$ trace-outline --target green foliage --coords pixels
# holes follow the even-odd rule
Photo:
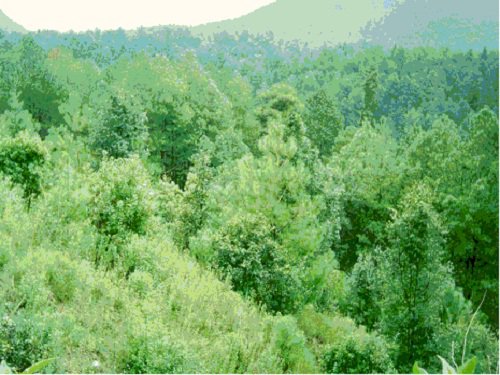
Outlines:
[[[130,104],[126,104],[116,96],[112,96],[110,102],[107,106],[106,110],[102,110],[97,115],[96,123],[91,128],[89,136],[89,144],[91,149],[99,153],[110,156],[108,157],[121,158],[127,157],[134,153],[141,153],[145,151],[145,144],[147,137],[146,118],[145,114],[139,111]]]
[[[214,261],[215,267],[221,270],[222,274],[230,279],[234,290],[241,292],[243,295],[252,297],[257,303],[262,304],[270,311],[274,312],[278,311],[285,312],[294,311],[301,302],[304,292],[300,279],[287,263],[283,250],[280,246],[272,237],[272,228],[266,223],[265,218],[258,216],[232,218],[213,241]]]
[[[307,306],[299,315],[299,326],[303,329],[320,361],[322,371],[326,373],[392,373],[394,369],[390,354],[391,347],[384,338],[371,333],[367,333],[364,327],[357,327],[351,319],[335,315],[328,315],[316,312],[311,306]]]
[[[20,133],[14,138],[6,138],[0,139],[0,172],[10,178],[13,183],[18,184],[24,189],[24,195],[28,200],[28,205],[31,201],[31,198],[41,193],[42,173],[42,169],[47,157],[47,152],[39,137],[26,131]]]
[[[14,370],[19,372],[27,368],[33,363],[40,360],[46,354],[50,333],[38,320],[34,320],[32,316],[28,316],[25,314],[18,314],[14,316],[9,316],[4,310],[2,313],[2,319],[0,325],[0,357],[4,361]]]
[[[400,366],[420,358],[429,358],[436,350],[434,342],[435,336],[440,327],[439,312],[443,302],[444,287],[451,281],[451,272],[443,262],[443,232],[439,218],[431,206],[432,193],[427,186],[420,184],[407,191],[392,221],[388,226],[389,240],[389,248],[379,254],[386,260],[382,263],[380,275],[384,299],[381,308],[381,330],[389,337],[394,337],[399,346],[397,359]]]
[[[347,46],[315,50],[295,44],[277,42],[270,36],[220,34],[203,42],[185,30],[156,29],[65,34],[41,32],[23,38],[8,33],[0,43],[0,371],[79,373],[298,373],[321,372],[361,373],[408,372],[415,360],[434,373],[444,364],[446,372],[498,373],[498,51],[462,52],[424,48],[388,50]]]
[[[306,111],[304,119],[306,130],[306,134],[308,137],[318,149],[321,155],[330,155],[336,137],[344,125],[342,116],[334,102],[326,93],[324,90],[320,90],[308,99],[306,103]]]
[[[52,363],[55,359],[56,358],[48,358],[50,359],[45,359],[38,362],[32,365],[20,373],[21,374],[34,374],[38,373],[44,369]],[[11,368],[6,365],[5,361],[0,362],[0,374],[11,374],[13,373]]]
[[[101,237],[93,258],[96,263],[112,267],[119,261],[122,248],[131,234],[145,234],[149,220],[152,215],[153,205],[153,192],[150,187],[149,177],[141,162],[137,157],[129,159],[111,159],[103,161],[99,170],[91,176],[90,181],[91,186],[90,193],[91,197],[89,204],[91,208],[89,214],[92,223]]]
[[[475,369],[477,364],[477,360],[476,357],[470,358],[467,362],[456,368],[452,367],[443,357],[438,356],[442,364],[442,374],[474,374]],[[415,362],[412,370],[413,374],[427,374],[426,370],[419,367],[417,362]]]

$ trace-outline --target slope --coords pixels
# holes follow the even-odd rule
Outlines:
[[[363,32],[363,40],[370,44],[382,45],[389,48],[397,45],[407,47],[429,46],[438,48],[443,47],[460,50],[489,48],[494,49],[498,48],[498,2],[494,0],[479,0],[472,2],[465,0],[407,0],[396,7],[389,14],[379,21],[369,24]]]
[[[360,29],[370,21],[376,20],[383,16],[386,11],[382,0],[311,0],[307,1],[301,0],[278,0],[273,3],[257,10],[245,16],[236,19],[203,25],[193,28],[193,33],[208,36],[215,33],[225,31],[229,33],[239,33],[245,31],[254,34],[265,34],[272,32],[276,38],[286,41],[292,41],[296,40],[303,43],[307,43],[311,46],[319,46],[327,43],[331,44],[357,42],[361,36]]]
[[[4,13],[0,10],[0,30],[2,30],[10,32],[15,32],[24,33],[28,31],[22,26],[18,24],[11,19]]]

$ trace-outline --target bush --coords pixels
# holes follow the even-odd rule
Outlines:
[[[231,220],[213,242],[213,248],[215,253],[214,266],[221,271],[223,275],[230,279],[234,290],[251,297],[257,302],[265,305],[268,310],[274,312],[293,312],[299,304],[302,297],[300,280],[293,274],[293,270],[289,267],[283,255],[283,251],[278,243],[271,238],[271,227],[265,223],[265,218],[257,216],[248,216],[235,218]]]
[[[10,316],[5,312],[0,310],[0,359],[5,361],[13,370],[20,371],[28,367],[32,364],[44,358],[47,352],[50,336],[50,332],[47,328],[40,325],[33,315],[29,314],[18,314],[14,316]]]
[[[167,337],[161,338],[143,336],[131,338],[128,343],[128,354],[122,369],[125,373],[137,374],[146,373],[156,374],[169,373],[185,373],[192,372],[190,368],[190,364],[182,348],[172,343]]]
[[[310,350],[306,347],[306,340],[302,331],[298,328],[296,319],[291,316],[277,317],[277,319],[273,327],[273,344],[279,354],[282,362],[282,371],[294,373],[313,373],[317,372],[314,356]]]
[[[327,349],[322,359],[323,370],[328,373],[345,373],[358,374],[365,373],[369,374],[376,373],[389,373],[394,371],[383,340],[375,336],[366,335],[365,337],[351,336],[343,339],[336,342]]]
[[[46,281],[52,293],[57,301],[61,303],[66,302],[71,300],[78,285],[75,275],[76,272],[75,267],[66,257],[60,257],[53,259],[55,260],[46,266]]]
[[[384,338],[373,333],[367,333],[364,327],[358,326],[349,318],[337,315],[328,315],[315,311],[313,305],[307,305],[298,316],[299,327],[303,330],[321,365],[322,371],[330,373],[390,373],[395,371],[389,354],[391,347]]]
[[[0,173],[9,177],[12,182],[21,186],[24,191],[24,197],[28,199],[28,204],[30,203],[31,197],[39,195],[41,191],[41,168],[47,159],[46,151],[39,137],[23,131],[14,138],[6,138],[0,140]]]
[[[146,233],[147,226],[153,212],[154,195],[152,190],[147,172],[138,158],[133,157],[129,159],[110,159],[104,160],[98,172],[93,174],[89,183],[91,187],[90,212],[91,221],[100,236],[100,240],[93,258],[96,264],[102,264],[108,267],[113,267],[119,260],[125,243],[131,234],[142,235]]]

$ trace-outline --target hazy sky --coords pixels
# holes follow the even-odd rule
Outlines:
[[[142,26],[151,26],[171,24],[193,25],[237,17],[250,12],[262,6],[273,2],[275,0],[0,0],[0,9],[9,17],[29,30],[48,29],[63,31],[72,30],[79,31],[98,28],[103,29],[114,29],[119,27],[130,29]]]

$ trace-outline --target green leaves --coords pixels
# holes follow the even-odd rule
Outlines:
[[[438,355],[439,360],[441,361],[442,369],[442,374],[473,374],[477,364],[477,359],[475,356],[471,358],[465,363],[460,366],[456,369],[449,364],[444,358]],[[419,367],[417,362],[415,362],[412,369],[412,374],[429,374],[426,370]]]
[[[428,372],[424,369],[423,369],[418,366],[418,362],[415,362],[412,369],[412,373],[415,374],[428,374]]]
[[[458,367],[457,372],[459,374],[474,374],[475,369],[477,364],[477,359],[474,355],[474,357],[470,358],[467,362]]]
[[[23,371],[22,374],[35,374],[39,373],[53,362],[54,362],[55,358],[49,358],[40,361],[32,365]]]
[[[450,365],[448,363],[445,359],[440,356],[437,357],[440,359],[442,366],[442,374],[455,374],[457,373],[455,369]]]
[[[10,178],[13,183],[18,184],[24,189],[24,195],[28,200],[28,206],[32,198],[40,194],[41,192],[42,168],[46,161],[47,156],[47,152],[45,147],[38,135],[30,133],[27,131],[22,131],[13,138],[0,138],[0,172]]]

